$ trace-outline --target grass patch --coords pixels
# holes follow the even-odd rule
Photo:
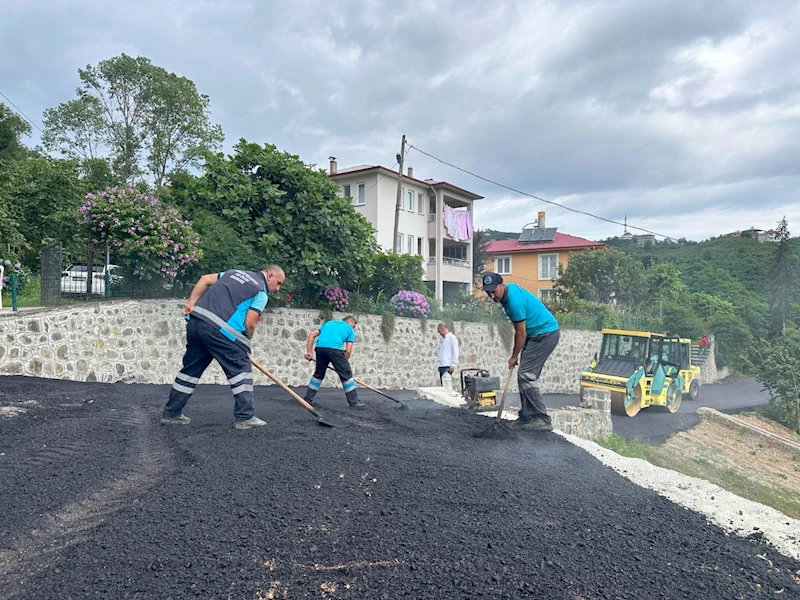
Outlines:
[[[596,443],[622,456],[635,458],[648,459],[652,454],[654,448],[638,438],[628,440],[617,434],[612,435],[595,439]]]

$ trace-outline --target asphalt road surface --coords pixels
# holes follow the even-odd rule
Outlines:
[[[661,444],[674,433],[687,430],[697,425],[700,420],[696,410],[703,405],[728,414],[734,414],[753,409],[758,406],[768,403],[769,395],[755,379],[741,377],[731,377],[719,383],[703,386],[698,401],[693,402],[685,395],[678,412],[673,414],[663,407],[652,406],[642,410],[634,417],[612,415],[613,432],[629,439],[637,437],[650,443]],[[579,404],[578,395],[552,394],[544,396],[546,406],[554,408]],[[515,394],[512,400],[512,405],[519,406],[519,397]]]
[[[487,426],[487,418],[418,400],[405,412],[374,393],[362,392],[368,411],[346,409],[343,391],[326,389],[318,396],[318,410],[347,422],[347,429],[325,428],[277,387],[256,388],[257,413],[268,421],[267,427],[242,432],[232,428],[232,397],[224,386],[200,386],[185,411],[193,419],[189,426],[161,426],[158,420],[169,386],[98,384],[6,377],[0,379],[0,405],[28,409],[19,416],[0,420],[0,599],[172,598],[223,598],[257,600],[285,598],[366,599],[431,598],[683,599],[798,598],[800,563],[783,557],[761,540],[728,535],[699,516],[625,479],[555,433],[524,433],[514,440],[478,439],[472,435]]]

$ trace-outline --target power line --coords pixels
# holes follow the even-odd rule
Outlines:
[[[44,133],[40,127],[29,118],[0,90],[0,96],[6,99],[11,106],[23,117],[32,125],[42,133]]]
[[[577,209],[554,202],[514,188],[500,183],[482,176],[443,160],[410,144],[408,148],[412,148],[425,155],[441,163],[479,179],[497,186],[511,191],[572,212],[585,215],[608,223],[625,226],[625,224],[585,211]],[[639,227],[633,226],[628,224],[626,227],[662,237],[671,241],[677,241],[669,236]]]

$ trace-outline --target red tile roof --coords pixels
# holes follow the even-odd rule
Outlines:
[[[493,254],[502,253],[527,252],[536,252],[558,250],[575,250],[606,247],[604,243],[591,241],[586,239],[556,232],[553,241],[544,243],[530,243],[520,244],[516,239],[508,240],[499,240],[488,242],[484,252]]]

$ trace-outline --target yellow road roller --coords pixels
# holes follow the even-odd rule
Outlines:
[[[698,399],[700,389],[699,380],[700,368],[691,364],[691,340],[647,332],[604,329],[601,349],[592,362],[580,373],[580,396],[582,400],[586,389],[593,388],[605,389],[611,393],[611,413],[633,417],[643,408],[654,405],[667,407],[670,412],[677,412],[685,395],[694,400]]]

